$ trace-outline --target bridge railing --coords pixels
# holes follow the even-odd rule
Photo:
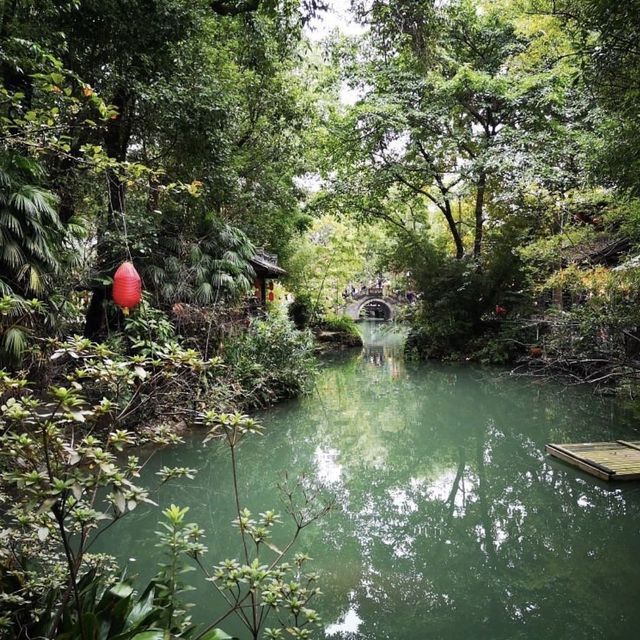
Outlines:
[[[354,293],[351,297],[352,299],[357,300],[372,296],[379,296],[377,297],[383,296],[383,288],[377,288],[370,287],[363,290],[359,290]]]
[[[385,289],[380,287],[369,287],[362,290],[358,290],[347,298],[356,301],[371,297],[388,298],[394,300],[399,303],[406,302],[406,297],[403,295],[399,295],[389,290],[385,291]]]

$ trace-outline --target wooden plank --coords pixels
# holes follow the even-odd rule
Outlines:
[[[577,458],[569,452],[560,448],[555,445],[546,445],[546,449],[549,454],[585,471],[603,480],[611,480],[611,474],[604,471],[597,467],[587,463]]]
[[[636,443],[628,441],[621,440],[617,440],[617,442],[625,446],[625,447],[629,447],[635,450],[640,451],[640,443]]]
[[[640,479],[640,441],[634,442],[619,440],[615,442],[586,443],[546,444],[546,450],[549,454],[597,477],[606,480],[635,480]]]
[[[622,449],[621,445],[614,443],[601,443],[600,447],[591,446],[587,447],[578,447],[564,444],[556,445],[561,447],[565,450],[575,455],[606,454],[614,454]]]
[[[636,480],[640,479],[640,472],[635,471],[633,472],[623,473],[617,474],[610,479],[612,480],[619,481],[623,481]]]
[[[601,442],[599,443],[573,443],[559,444],[556,446],[560,446],[568,450],[575,451],[583,451],[598,450],[604,448],[608,445],[612,447],[616,446],[616,443],[607,443]]]
[[[615,470],[612,469],[602,464],[597,461],[586,458],[582,456],[576,456],[572,451],[561,445],[552,444],[546,446],[552,447],[561,452],[565,455],[588,463],[593,466],[598,468],[602,471],[607,474],[615,474]]]

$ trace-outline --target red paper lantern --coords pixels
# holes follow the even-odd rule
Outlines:
[[[275,298],[273,291],[270,291],[268,295],[268,300],[271,302],[273,302]]]
[[[132,263],[127,261],[121,264],[116,271],[114,275],[112,296],[115,303],[122,308],[126,316],[130,309],[134,308],[141,302],[142,294],[141,278]]]

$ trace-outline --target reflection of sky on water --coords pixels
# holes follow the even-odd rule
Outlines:
[[[338,636],[342,638],[350,638],[354,637],[363,621],[359,616],[356,610],[352,604],[349,609],[341,616],[337,622],[327,625],[325,629],[325,635],[328,637]]]
[[[342,466],[336,462],[340,452],[336,449],[324,449],[317,447],[315,451],[315,459],[316,479],[319,484],[324,485],[333,485],[341,482]]]
[[[325,621],[321,638],[364,640],[430,638],[452,640],[504,640],[562,638],[630,638],[640,624],[640,582],[632,560],[640,554],[640,489],[634,486],[610,487],[546,457],[544,442],[624,438],[637,439],[631,419],[616,401],[598,399],[577,389],[563,390],[504,377],[497,370],[445,364],[404,362],[401,355],[402,337],[389,333],[379,324],[360,325],[368,346],[360,353],[337,355],[327,363],[311,397],[277,406],[262,415],[266,436],[245,441],[240,451],[240,484],[246,503],[255,513],[278,505],[274,489],[280,470],[307,474],[336,496],[337,507],[324,521],[305,531],[299,546],[313,557],[312,570],[320,572],[323,597],[316,603]],[[197,435],[183,447],[157,456],[147,470],[150,475],[162,464],[196,467],[200,470],[195,480],[163,489],[157,498],[163,507],[172,502],[193,507],[188,515],[213,535],[209,541],[211,562],[238,552],[235,532],[226,525],[233,519],[226,457],[214,446],[203,448]],[[138,558],[137,569],[153,554],[154,515],[142,512],[120,530],[117,545]],[[210,597],[199,590],[196,616],[211,610]],[[379,355],[371,361],[371,346]]]

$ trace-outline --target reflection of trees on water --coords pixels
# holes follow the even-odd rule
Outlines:
[[[410,638],[420,631],[432,638],[483,638],[612,637],[611,628],[621,629],[619,637],[626,637],[640,620],[633,601],[640,586],[630,559],[640,550],[633,518],[640,514],[638,495],[632,488],[611,490],[545,458],[542,445],[549,440],[606,438],[610,416],[605,405],[579,392],[560,394],[546,387],[536,388],[483,372],[433,364],[418,377],[405,375],[398,386],[362,365],[346,374],[351,382],[334,385],[343,371],[330,372],[324,391],[325,413],[312,428],[318,448],[329,447],[338,470],[333,475],[343,511],[339,523],[325,529],[325,542],[335,562],[323,561],[338,589],[329,589],[336,620],[344,609],[344,593],[352,593],[349,604],[362,620],[357,638]],[[343,389],[341,396],[330,393],[336,386]],[[593,586],[607,583],[613,592]]]
[[[360,356],[363,363],[384,368],[380,380],[373,380],[380,388],[385,389],[389,378],[393,381],[401,377],[405,373],[403,356],[404,336],[401,330],[399,331],[396,325],[387,323],[361,323],[360,330],[363,335],[364,345]],[[366,381],[360,386],[359,391],[367,389]]]
[[[264,414],[267,436],[244,442],[241,452],[241,490],[254,511],[278,505],[273,491],[279,469],[310,473],[336,493],[339,508],[320,525],[306,531],[302,542],[322,575],[323,598],[317,603],[334,638],[382,639],[437,638],[450,639],[633,638],[640,620],[636,604],[640,585],[633,560],[639,555],[640,490],[632,486],[610,488],[544,456],[544,442],[638,437],[624,430],[626,417],[614,402],[600,401],[578,390],[539,386],[501,376],[493,370],[452,365],[405,363],[390,346],[377,367],[368,360],[367,353],[342,356],[340,364],[326,367],[311,397],[277,407]],[[213,447],[201,448],[198,440],[160,458],[149,467],[150,474],[163,464],[199,467],[197,479],[167,490],[158,498],[163,506],[170,501],[191,505],[190,517],[215,534],[209,542],[211,560],[231,555],[237,542],[228,525],[233,516],[226,459]],[[130,554],[146,529],[152,541],[155,520],[134,512],[135,524],[119,538]],[[373,342],[384,347],[384,335]],[[206,598],[198,606],[212,606]]]

